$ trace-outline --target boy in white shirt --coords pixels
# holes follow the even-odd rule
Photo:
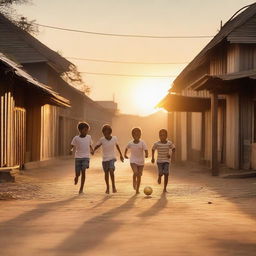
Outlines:
[[[112,134],[112,129],[110,125],[104,125],[102,129],[102,134],[103,132],[104,137],[100,138],[95,147],[94,150],[95,152],[101,145],[102,147],[102,156],[103,158],[102,163],[103,169],[105,173],[106,190],[106,194],[110,194],[109,183],[109,175],[110,175],[112,183],[112,188],[113,194],[117,192],[115,184],[115,175],[114,177],[115,165],[116,157],[115,153],[115,149],[116,147],[120,155],[120,159],[123,163],[124,159],[118,144],[117,138],[118,137],[110,135]]]
[[[128,158],[127,153],[129,149],[131,153],[130,158],[130,164],[133,171],[133,187],[135,191],[136,189],[136,194],[139,194],[139,190],[141,181],[141,177],[143,173],[144,163],[146,157],[147,159],[148,155],[148,150],[146,145],[144,141],[140,140],[141,136],[141,129],[139,128],[133,128],[132,131],[132,136],[134,140],[128,143],[128,144],[125,150],[125,158],[129,159]]]
[[[87,134],[90,128],[88,124],[84,122],[82,122],[78,124],[78,130],[80,134],[72,139],[71,146],[71,153],[75,148],[75,176],[74,180],[75,186],[78,182],[79,177],[82,173],[81,179],[81,183],[80,187],[79,194],[83,193],[84,184],[85,180],[85,170],[89,168],[90,156],[90,152],[92,155],[94,154],[92,146],[92,141],[91,136]]]
[[[154,159],[155,151],[156,149],[158,153],[157,160],[158,172],[159,174],[158,179],[158,183],[161,184],[161,179],[164,174],[164,186],[163,193],[167,192],[167,188],[169,172],[171,159],[172,155],[175,151],[175,147],[174,143],[168,140],[168,133],[166,129],[161,129],[159,132],[159,136],[160,140],[153,145],[152,150],[152,158],[151,162],[155,164],[155,157]]]

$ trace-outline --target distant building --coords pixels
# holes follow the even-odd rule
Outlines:
[[[114,114],[117,114],[118,112],[118,104],[116,102],[112,101],[96,101],[97,103],[109,111]]]
[[[169,94],[158,104],[169,111],[169,129],[177,145],[177,156],[180,161],[199,161],[210,165],[212,169],[213,175],[218,175],[218,167],[220,163],[228,167],[247,170],[256,168],[256,48],[256,4],[254,3],[241,13],[233,17],[223,26],[219,32],[207,45],[187,66],[175,80]]]
[[[73,64],[40,42],[35,38],[26,32],[16,26],[4,16],[0,14],[0,51],[17,63],[20,63],[28,73],[39,81],[57,92],[62,96],[69,100],[71,108],[61,108],[48,104],[44,104],[37,113],[38,119],[41,129],[38,135],[38,140],[37,144],[38,150],[34,151],[26,150],[26,162],[39,161],[55,158],[60,156],[64,156],[69,154],[70,143],[71,139],[77,132],[76,126],[79,121],[87,121],[91,126],[91,132],[95,138],[100,135],[101,126],[105,123],[111,122],[113,114],[92,100],[82,92],[73,87],[63,80],[61,76],[66,72],[69,72],[74,66]]]

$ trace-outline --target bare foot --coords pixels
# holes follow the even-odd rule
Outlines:
[[[77,185],[78,181],[78,177],[75,177],[74,180],[74,185]]]
[[[81,190],[80,189],[79,194],[84,194],[83,190]]]
[[[158,179],[158,184],[161,184],[161,176],[159,176]]]
[[[140,192],[138,191],[136,191],[136,194],[140,194]]]
[[[117,190],[114,186],[112,190],[114,192],[112,193],[117,193]]]
[[[106,193],[105,191],[106,194],[110,194],[109,189],[106,189]]]
[[[169,192],[165,189],[163,189],[163,193],[167,193]]]

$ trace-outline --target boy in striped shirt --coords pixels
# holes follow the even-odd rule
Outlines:
[[[172,155],[175,151],[175,144],[167,139],[168,135],[167,130],[162,128],[159,132],[159,136],[160,140],[153,145],[152,150],[152,158],[151,162],[155,164],[155,151],[157,150],[158,155],[157,156],[157,163],[159,175],[158,178],[158,183],[161,184],[161,179],[164,174],[164,186],[163,193],[167,192],[167,188],[169,172],[170,164]]]

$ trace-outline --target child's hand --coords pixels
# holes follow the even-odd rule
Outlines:
[[[94,151],[95,150],[91,149],[91,155],[94,155]]]
[[[155,159],[153,157],[151,160],[151,163],[155,164],[153,163],[155,163]]]
[[[129,157],[127,155],[123,156],[127,159],[129,159]]]
[[[171,157],[171,155],[169,154],[167,154],[167,158],[170,159]]]
[[[125,157],[121,156],[120,157],[121,162],[124,162],[124,158]]]

